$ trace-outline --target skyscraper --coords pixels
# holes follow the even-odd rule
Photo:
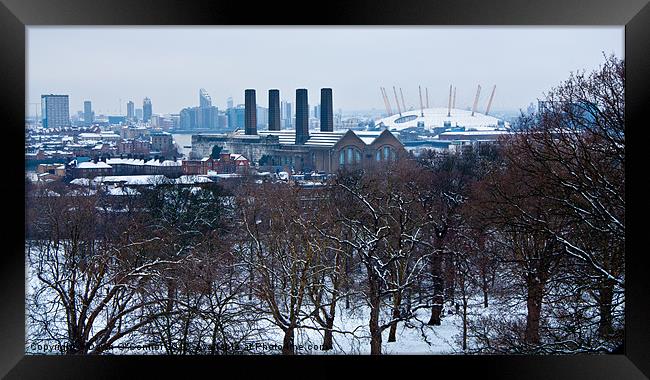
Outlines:
[[[135,116],[134,111],[134,105],[133,101],[128,101],[127,104],[127,119],[129,120],[133,120]]]
[[[152,114],[152,105],[151,100],[147,97],[145,97],[143,101],[143,122],[147,122],[150,121]]]
[[[140,122],[143,118],[143,109],[135,109],[135,114],[136,120],[140,120]]]
[[[200,108],[204,108],[211,107],[212,106],[211,99],[211,98],[207,92],[203,87],[199,91],[199,106]]]
[[[269,92],[269,97],[268,120],[268,130],[277,131],[281,130],[280,121],[280,103],[279,90],[275,89],[271,89]]]
[[[297,145],[301,145],[305,143],[309,138],[309,115],[308,96],[307,89],[296,89],[296,119],[295,123],[296,133],[296,138],[295,142]]]
[[[229,109],[233,108],[233,99],[232,97],[228,97],[227,100],[227,108],[225,109]]]
[[[257,122],[256,117],[257,111],[255,89],[245,89],[245,135],[257,135]]]
[[[282,101],[281,104],[281,114],[282,125],[284,129],[291,129],[293,124],[292,121],[292,105],[291,103],[286,101]]]
[[[319,107],[320,109],[320,128],[321,132],[333,132],[333,115],[332,92],[332,88],[321,88],[321,103]]]
[[[91,101],[87,100],[88,101],[84,101],[84,124],[88,126],[92,124],[93,120],[93,115]]]
[[[256,118],[257,122],[257,129],[260,130],[264,129],[268,129],[268,118],[269,120],[268,112],[268,108],[257,106]]]
[[[237,107],[233,107],[228,109],[227,114],[228,121],[227,122],[228,129],[231,130],[240,129],[244,127],[245,109],[243,105],[238,105]]]
[[[50,128],[58,128],[70,125],[69,108],[69,99],[68,95],[55,95],[52,94],[48,95],[41,95],[41,104],[43,121],[43,127]]]

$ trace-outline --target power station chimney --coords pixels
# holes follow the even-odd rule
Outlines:
[[[333,115],[332,92],[332,88],[322,88],[321,91],[320,117],[320,132],[333,132]]]
[[[295,119],[296,126],[295,145],[303,145],[309,138],[309,119],[308,96],[307,89],[296,89],[296,121]]]
[[[245,135],[257,135],[257,123],[256,116],[257,112],[256,101],[256,94],[254,89],[245,89]]]
[[[279,90],[275,89],[271,89],[269,92],[269,98],[268,121],[268,131],[280,131],[280,101]]]

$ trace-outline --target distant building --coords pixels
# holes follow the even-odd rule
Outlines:
[[[94,114],[92,110],[92,108],[91,101],[84,101],[84,112],[83,110],[84,125],[88,126],[92,124],[94,120]]]
[[[175,155],[172,134],[165,132],[150,132],[151,144],[151,150],[156,152],[160,152],[163,156]]]
[[[243,174],[247,172],[250,166],[249,160],[241,154],[236,154],[222,153],[218,159],[214,159],[210,157],[206,157],[200,160],[186,160],[182,161],[182,171],[184,175],[206,175],[211,171],[215,172],[218,174],[230,174],[234,173]]]
[[[203,87],[199,91],[199,106],[200,108],[204,108],[211,107],[212,105],[211,98],[207,92]]]
[[[151,100],[147,97],[145,97],[143,101],[143,114],[142,118],[143,122],[149,122],[151,118],[152,114],[152,105]]]
[[[230,109],[233,108],[233,99],[232,97],[228,97],[226,101],[226,109]]]
[[[42,120],[44,128],[58,128],[70,126],[69,105],[69,99],[68,95],[55,95],[52,94],[48,95],[41,95]]]
[[[258,130],[267,129],[268,127],[268,123],[269,113],[267,108],[259,106],[257,106],[256,121],[257,119],[257,128]]]
[[[309,171],[321,171],[329,173],[334,173],[343,168],[366,167],[378,162],[394,159],[404,151],[404,145],[389,131],[344,131],[324,132],[314,131],[303,145],[296,144],[296,133],[292,131],[259,131],[257,135],[245,135],[242,130],[227,134],[201,134],[192,136],[192,150],[190,157],[197,159],[210,156],[213,146],[219,146],[226,151],[244,155],[252,163],[300,172]]]
[[[128,101],[127,104],[127,120],[131,121],[135,119],[134,105],[133,101]]]
[[[149,156],[151,149],[150,150],[151,144],[149,141],[136,139],[130,139],[126,140],[123,140],[117,143],[117,154],[123,154],[140,155]]]
[[[238,106],[228,109],[228,130],[242,129],[244,128],[245,118],[245,109],[244,105],[238,105]]]
[[[293,125],[292,120],[292,105],[291,103],[286,101],[282,101],[281,104],[281,120],[282,128],[285,129],[291,129]]]
[[[109,125],[119,125],[125,123],[127,117],[123,116],[113,115],[115,116],[108,116],[107,118]]]
[[[136,120],[141,121],[143,120],[143,110],[141,109],[135,109],[135,114]]]

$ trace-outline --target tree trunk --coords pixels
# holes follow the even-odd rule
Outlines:
[[[286,329],[285,332],[283,341],[282,354],[285,355],[294,355],[294,329],[295,328],[291,327]]]
[[[378,285],[374,279],[371,279],[370,284],[370,304],[371,308],[370,313],[370,319],[369,326],[371,338],[371,355],[381,355],[381,348],[382,338],[379,323],[380,301]]]
[[[400,293],[396,293],[394,297],[392,319],[396,319],[400,317],[401,295]],[[389,334],[388,342],[396,342],[396,331],[398,323],[399,322],[395,321],[391,323]]]
[[[448,256],[445,261],[445,271],[449,276],[445,291],[445,298],[449,301],[453,302],[455,298],[455,291],[456,273],[454,261],[452,256]]]
[[[598,302],[599,308],[599,315],[600,317],[598,330],[599,332],[599,336],[603,338],[607,337],[612,331],[612,311],[613,289],[613,282],[605,280],[601,285],[599,292]]]
[[[444,287],[441,264],[442,262],[440,254],[435,254],[432,259],[432,272],[433,292],[432,303],[433,301],[431,317],[427,325],[441,325],[441,316],[444,299],[443,295]]]
[[[323,350],[332,350],[333,348],[333,332],[332,330],[333,326],[334,318],[327,318],[326,321],[326,325],[327,325],[324,333],[323,342]]]
[[[527,282],[528,287],[527,302],[527,316],[525,336],[526,342],[532,344],[539,344],[540,340],[539,332],[541,311],[541,306],[543,295],[543,290],[544,286],[537,277],[531,277]]]
[[[467,323],[467,303],[468,305],[466,293],[464,288],[464,286],[462,290],[463,294],[462,293],[463,300],[462,298],[463,304],[463,337],[462,348],[464,352],[467,348],[467,332],[468,328]]]

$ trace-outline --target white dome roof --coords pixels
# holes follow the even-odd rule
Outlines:
[[[419,122],[423,122],[425,129],[441,128],[445,128],[445,122],[448,122],[447,128],[452,127],[462,127],[480,130],[483,129],[488,129],[492,130],[497,128],[500,121],[505,127],[509,127],[509,123],[502,121],[495,117],[475,112],[473,117],[471,111],[451,108],[450,116],[448,116],[448,108],[427,108],[423,110],[423,116],[419,109],[402,112],[401,116],[397,114],[384,118],[375,121],[376,127],[386,127],[390,130],[394,130],[399,131],[408,128],[417,127]]]

